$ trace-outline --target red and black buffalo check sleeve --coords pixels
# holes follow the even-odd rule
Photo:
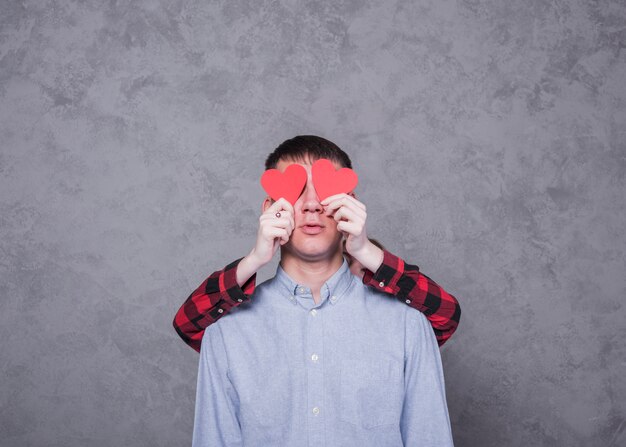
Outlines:
[[[390,294],[424,314],[432,326],[439,345],[442,346],[454,333],[459,323],[461,312],[460,306],[456,298],[448,293],[431,279],[419,271],[419,267],[406,263],[400,258],[384,250],[384,261],[375,273],[367,270],[363,278],[363,283],[376,289]]]
[[[432,326],[439,345],[441,346],[454,334],[460,319],[461,311],[458,301],[428,277],[420,272],[417,266],[409,264],[385,250],[383,262],[375,274],[366,270],[363,280],[364,284],[394,296],[424,314]],[[190,295],[177,312],[173,322],[174,329],[188,345],[199,352],[205,328],[228,313],[235,307],[249,300],[255,288],[256,273],[241,288],[236,281],[236,270],[240,259],[213,273]]]
[[[235,307],[249,300],[255,288],[256,273],[241,287],[237,284],[236,277],[237,266],[242,258],[228,265],[222,270],[217,271],[210,275],[186,300],[177,312],[173,322],[174,328],[184,342],[200,353],[201,344],[205,329],[220,318],[228,313]]]

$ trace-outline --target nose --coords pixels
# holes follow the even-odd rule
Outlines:
[[[302,196],[303,200],[302,208],[302,212],[306,212],[321,213],[323,209],[312,182],[310,178],[309,179],[306,186]]]

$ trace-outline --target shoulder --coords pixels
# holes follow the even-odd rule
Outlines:
[[[266,320],[268,314],[277,301],[273,295],[270,279],[258,285],[255,289],[249,300],[232,309],[230,312],[223,316],[217,321],[206,328],[205,336],[211,333],[220,332],[227,340],[231,335],[231,333],[238,333],[248,327],[253,327],[259,320]]]
[[[395,315],[402,316],[414,314],[421,315],[420,312],[412,308],[394,296],[377,290],[360,282],[359,282],[356,290],[358,294],[362,294],[369,308],[375,308],[379,311],[384,312],[389,312]]]
[[[408,305],[396,297],[374,289],[368,286],[362,285],[364,300],[368,308],[374,311],[379,315],[393,320],[397,323],[403,321],[408,330],[416,330],[432,332],[430,323],[423,313],[416,309]]]

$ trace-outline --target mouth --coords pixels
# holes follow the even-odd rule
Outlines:
[[[318,234],[322,232],[324,228],[321,224],[313,223],[308,223],[310,224],[305,224],[300,227],[301,230],[306,234],[313,235]]]

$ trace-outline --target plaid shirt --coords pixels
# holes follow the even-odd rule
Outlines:
[[[402,259],[383,249],[384,255],[383,263],[375,273],[367,270],[363,278],[363,283],[396,298],[423,313],[432,326],[439,345],[442,346],[454,333],[459,323],[461,312],[458,300],[421,272],[417,266],[405,263]],[[199,352],[205,329],[243,302],[249,301],[255,289],[256,273],[241,287],[236,282],[236,270],[241,258],[213,273],[190,295],[177,312],[173,322],[173,327],[186,344]]]

